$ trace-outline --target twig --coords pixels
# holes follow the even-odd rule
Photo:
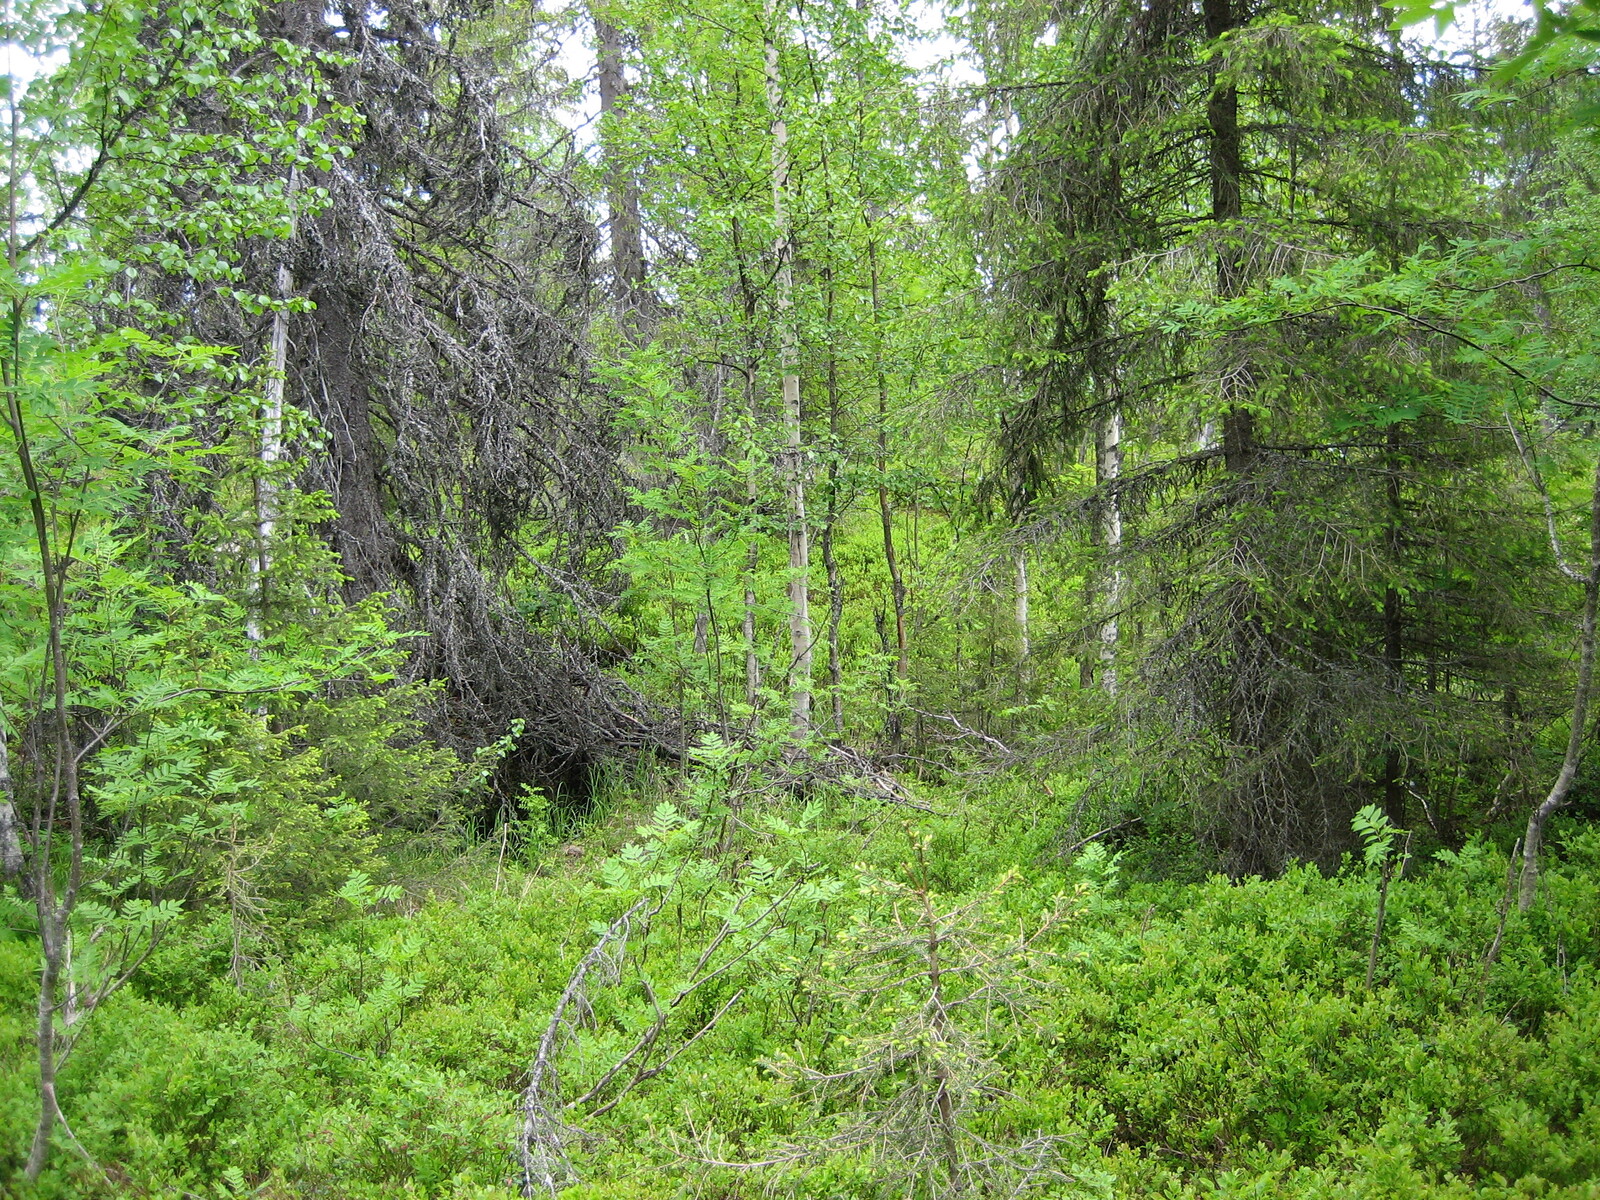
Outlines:
[[[1387,893],[1391,880],[1397,873],[1402,875],[1409,856],[1409,849],[1412,835],[1408,830],[1398,861],[1385,863],[1382,869],[1373,935],[1370,947],[1364,989],[1367,993],[1372,990],[1386,914]]]
[[[641,1069],[610,1101],[594,1110],[590,1115],[594,1117],[601,1116],[612,1109],[636,1086],[656,1077],[669,1067],[680,1055],[712,1030],[728,1010],[743,997],[745,990],[741,988],[730,997],[695,1034],[678,1046],[660,1063],[653,1068]]]
[[[1559,537],[1552,499],[1538,466],[1537,460],[1526,445],[1508,407],[1506,414],[1506,422],[1521,459],[1542,502],[1548,536],[1556,565],[1563,575],[1575,582],[1583,583],[1587,578],[1567,562]]]

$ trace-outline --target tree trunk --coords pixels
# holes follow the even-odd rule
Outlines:
[[[1078,663],[1080,689],[1086,691],[1094,687],[1100,664],[1102,630],[1096,625],[1094,639],[1088,638],[1089,621],[1099,609],[1097,581],[1098,563],[1103,560],[1104,522],[1103,514],[1093,513],[1088,523],[1087,538],[1091,554],[1091,566],[1083,572],[1081,591],[1082,610],[1085,615],[1084,638]],[[1105,428],[1103,422],[1097,421],[1093,425],[1092,462],[1097,487],[1103,487]]]
[[[646,303],[645,286],[646,272],[638,185],[617,144],[616,129],[620,102],[630,91],[624,72],[621,31],[597,12],[591,4],[590,12],[596,34],[598,87],[601,123],[601,139],[604,146],[607,229],[611,250],[613,298],[622,327],[632,340],[642,337]]]
[[[271,546],[277,523],[278,509],[274,469],[284,456],[283,423],[289,336],[289,313],[284,306],[294,294],[295,280],[287,261],[278,262],[274,279],[274,299],[281,306],[274,310],[268,349],[268,374],[265,380],[258,454],[260,469],[255,479],[256,543],[250,564],[251,586],[246,619],[246,633],[253,657],[259,654],[259,642],[263,639],[268,599],[268,578],[272,562]],[[286,188],[291,206],[299,185],[299,170],[291,167]],[[295,239],[294,219],[292,213],[289,238],[281,253],[287,254]]]
[[[759,567],[759,548],[753,539],[747,551],[741,632],[745,650],[745,701],[753,712],[758,702],[761,676],[757,642],[756,614],[757,604],[756,580]],[[759,500],[753,475],[750,480],[748,501],[753,509]]]
[[[314,291],[315,362],[321,396],[312,395],[314,413],[329,433],[327,451],[335,511],[335,544],[348,580],[344,586],[345,598],[351,604],[392,586],[398,566],[394,534],[385,510],[380,446],[374,435],[368,385],[356,371],[358,333],[352,319],[350,295],[337,281]]]
[[[41,905],[39,928],[42,966],[39,997],[37,1002],[35,1035],[38,1069],[38,1088],[40,1110],[24,1171],[25,1177],[32,1182],[38,1179],[48,1159],[51,1135],[60,1116],[56,1087],[57,1063],[54,1026],[62,964],[62,930],[55,914],[46,916]]]
[[[22,871],[24,864],[24,855],[16,801],[15,782],[11,772],[9,750],[4,720],[0,717],[0,879],[8,880],[16,878]]]
[[[1263,619],[1253,578],[1257,570],[1253,516],[1237,512],[1225,525],[1226,624],[1210,664],[1220,688],[1215,722],[1222,735],[1229,825],[1229,870],[1237,875],[1278,871],[1288,853],[1292,819],[1285,815],[1285,767],[1273,754],[1283,735],[1272,685],[1271,631]],[[1215,296],[1224,301],[1245,293],[1252,270],[1242,219],[1244,164],[1238,88],[1224,78],[1227,65],[1218,40],[1246,23],[1247,13],[1232,0],[1202,0],[1205,31],[1212,44],[1212,90],[1207,103],[1207,149],[1215,255]],[[1257,497],[1253,369],[1242,337],[1226,334],[1217,342],[1220,441],[1224,503],[1236,510]]]
[[[1019,690],[1025,688],[1030,681],[1031,671],[1030,600],[1026,547],[1018,547],[1014,554],[1015,576],[1015,617],[1018,635],[1018,678]]]
[[[843,606],[843,585],[834,550],[834,514],[830,512],[822,533],[822,551],[829,592],[829,608],[827,628],[828,669],[833,726],[836,734],[842,735],[844,728],[844,709],[840,636]]]
[[[804,739],[811,731],[813,634],[809,605],[809,532],[806,513],[806,477],[796,329],[794,325],[793,245],[788,212],[789,171],[788,136],[779,55],[779,12],[776,0],[766,0],[765,86],[770,118],[774,254],[777,261],[776,304],[780,349],[779,358],[785,443],[783,471],[789,509],[789,616],[791,712],[795,738]]]
[[[742,366],[742,381],[746,414],[753,432],[761,426],[756,385],[756,371],[759,358],[755,330],[757,299],[746,266],[741,223],[736,214],[730,221],[730,230],[738,271],[738,283],[744,319],[745,354]],[[745,700],[753,715],[758,701],[761,676],[757,642],[757,597],[756,584],[759,567],[759,544],[752,535],[746,556],[741,630],[745,660]],[[749,516],[753,520],[760,506],[759,482],[753,469],[746,469],[746,503]]]
[[[840,639],[843,605],[843,586],[834,548],[835,531],[839,516],[840,400],[838,378],[838,358],[834,343],[835,294],[833,274],[829,268],[826,283],[826,322],[830,343],[827,362],[827,388],[829,413],[830,452],[828,468],[827,502],[821,539],[823,557],[829,592],[829,609],[827,627],[828,668],[833,725],[836,734],[842,736],[844,729],[844,709]]]
[[[8,349],[0,373],[17,462],[26,492],[42,586],[46,621],[51,751],[44,769],[36,773],[48,783],[33,805],[23,862],[38,922],[41,956],[41,977],[35,1037],[39,1068],[40,1113],[24,1174],[31,1181],[38,1179],[48,1156],[50,1138],[59,1116],[55,1090],[57,1059],[54,1024],[64,960],[64,935],[82,883],[83,817],[78,771],[79,754],[73,738],[64,637],[66,628],[65,565],[56,556],[45,489],[37,473],[22,407],[21,332],[28,317],[20,296],[9,304]],[[12,187],[7,257],[14,272],[18,268],[16,190]],[[64,822],[68,845],[66,878],[59,891],[55,847]]]
[[[1382,616],[1385,676],[1390,690],[1397,698],[1404,692],[1404,615],[1403,600],[1398,589],[1391,584],[1385,590]],[[1392,570],[1398,568],[1402,542],[1403,515],[1399,456],[1400,435],[1397,427],[1390,427],[1386,441],[1386,498],[1388,509],[1388,549]],[[1406,799],[1401,752],[1392,740],[1386,750],[1383,769],[1383,802],[1386,814],[1393,825],[1403,828],[1406,824]]]
[[[1551,815],[1567,804],[1582,761],[1588,714],[1594,683],[1597,634],[1597,611],[1600,607],[1600,461],[1597,461],[1591,499],[1588,571],[1583,581],[1584,599],[1580,628],[1580,657],[1568,742],[1558,776],[1546,798],[1530,815],[1523,847],[1523,861],[1518,900],[1519,908],[1524,911],[1532,907],[1537,895],[1539,856],[1545,825]]]
[[[896,551],[893,506],[887,482],[888,462],[888,389],[884,361],[881,291],[876,239],[870,236],[867,245],[874,335],[873,354],[877,401],[877,494],[885,565],[889,578],[894,622],[896,657],[893,685],[887,698],[886,732],[890,750],[898,753],[903,732],[901,711],[904,705],[909,663],[906,610],[906,589]]]
[[[1220,83],[1212,90],[1207,109],[1208,145],[1213,223],[1237,223],[1242,217],[1243,142],[1238,119],[1239,98],[1237,87]],[[1222,374],[1222,445],[1228,472],[1238,477],[1248,473],[1255,453],[1254,417],[1245,403],[1251,387],[1249,365],[1228,363]],[[1247,282],[1248,264],[1242,241],[1224,242],[1218,249],[1216,265],[1217,292],[1224,299],[1241,295]],[[1218,39],[1244,23],[1229,0],[1204,0],[1203,9],[1207,38]],[[1236,228],[1223,235],[1227,240],[1240,238]]]
[[[1101,489],[1105,497],[1102,512],[1102,544],[1105,560],[1110,566],[1106,581],[1105,617],[1100,626],[1100,684],[1108,695],[1116,696],[1118,688],[1117,657],[1120,639],[1120,611],[1124,602],[1125,580],[1121,558],[1123,535],[1121,504],[1116,488],[1123,471],[1123,418],[1120,409],[1112,408],[1103,425],[1098,452],[1097,470]]]

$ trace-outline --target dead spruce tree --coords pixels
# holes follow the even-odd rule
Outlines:
[[[302,170],[298,186],[327,193],[328,203],[299,221],[288,245],[260,246],[243,289],[307,300],[278,338],[270,313],[247,326],[232,305],[205,294],[186,307],[201,338],[240,347],[264,366],[275,348],[283,365],[285,403],[308,414],[321,433],[280,450],[302,466],[301,485],[328,495],[334,511],[324,530],[342,565],[345,600],[387,593],[399,625],[428,634],[414,644],[410,672],[448,683],[431,731],[462,750],[482,745],[520,718],[524,734],[506,769],[548,786],[582,791],[590,764],[605,751],[658,744],[642,704],[602,674],[603,659],[616,650],[607,631],[609,534],[624,505],[607,399],[590,375],[585,340],[597,303],[597,234],[571,178],[571,142],[547,117],[557,85],[534,35],[471,1],[402,0],[378,10],[359,3],[282,5],[267,17],[280,37],[341,56],[323,71],[323,108],[346,108],[359,118],[342,157]],[[179,293],[187,284],[170,277],[144,285]]]
[[[929,889],[925,840],[913,842],[912,884],[886,879],[862,880],[869,903],[822,957],[811,983],[843,1034],[836,1049],[778,1059],[770,1066],[817,1108],[819,1135],[771,1161],[799,1161],[823,1154],[871,1154],[879,1177],[905,1189],[906,1196],[1023,1195],[1068,1180],[1058,1161],[1058,1139],[1039,1130],[1006,1144],[982,1136],[975,1118],[1005,1094],[996,1049],[1020,1025],[1042,986],[1034,975],[1050,956],[1050,937],[1071,914],[1065,899],[1031,921],[1001,914],[1004,893],[1016,880],[1015,873],[1002,877],[989,892],[956,907],[942,907]]]
[[[718,836],[714,824],[686,817],[664,802],[638,830],[640,838],[602,866],[601,877],[618,895],[638,897],[618,918],[597,928],[598,938],[573,968],[534,1051],[521,1100],[522,1120],[515,1149],[523,1196],[555,1195],[579,1179],[567,1151],[582,1134],[578,1121],[602,1116],[670,1069],[714,1033],[727,1014],[747,1003],[774,1003],[795,957],[805,958],[815,946],[826,910],[842,893],[842,881],[806,864],[802,843],[812,835],[819,810],[813,809],[793,824],[773,816],[757,823],[788,863],[756,855],[728,878],[725,860],[709,852]],[[567,1080],[558,1060],[568,1055]]]

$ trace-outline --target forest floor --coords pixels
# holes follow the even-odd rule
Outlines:
[[[841,797],[770,797],[710,771],[702,779],[616,787],[560,839],[522,829],[461,848],[393,848],[382,860],[388,880],[352,879],[332,912],[264,937],[241,906],[215,903],[166,937],[132,983],[89,1020],[63,1077],[64,1107],[84,1153],[63,1147],[35,1192],[38,1197],[513,1197],[530,1161],[575,1200],[672,1197],[1131,1196],[1600,1198],[1600,830],[1560,829],[1538,903],[1526,915],[1508,902],[1506,852],[1487,842],[1412,858],[1388,889],[1382,936],[1373,938],[1381,875],[1355,862],[1331,876],[1306,866],[1269,881],[1142,879],[1161,846],[1120,857],[1093,842],[1063,857],[1072,805],[1025,781],[992,782],[973,796],[928,792],[928,812]],[[36,1110],[28,1064],[37,950],[26,934],[0,931],[0,1180],[16,1174]],[[520,1107],[542,1044],[551,1070],[533,1073],[547,1122],[527,1145]]]

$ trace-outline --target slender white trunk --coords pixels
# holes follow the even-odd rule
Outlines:
[[[1584,591],[1579,641],[1580,655],[1567,746],[1558,776],[1545,800],[1531,813],[1523,845],[1523,860],[1518,899],[1519,908],[1524,911],[1532,907],[1537,896],[1540,853],[1545,825],[1552,815],[1568,804],[1582,764],[1585,739],[1588,729],[1588,713],[1595,684],[1595,670],[1600,627],[1600,460],[1596,463],[1592,489],[1587,570],[1580,577]],[[1550,536],[1560,561],[1559,545],[1553,520],[1550,526]],[[1549,513],[1549,500],[1541,479],[1538,483]]]
[[[757,601],[756,582],[759,569],[759,548],[753,536],[746,554],[741,632],[745,654],[745,699],[752,713],[757,709],[761,679],[760,664],[757,645]],[[756,399],[754,370],[755,354],[752,348],[744,372],[745,399],[752,429],[756,428],[758,415]],[[758,509],[760,497],[759,482],[753,468],[746,473],[746,500],[752,515]]]
[[[288,313],[284,307],[294,292],[294,277],[286,262],[277,264],[274,282],[274,300],[279,304],[274,312],[269,344],[269,372],[265,381],[258,449],[260,467],[255,484],[255,547],[250,562],[251,584],[245,631],[252,645],[252,656],[258,654],[257,644],[263,639],[272,543],[278,518],[276,464],[284,458],[283,425],[288,346]],[[291,206],[299,186],[299,169],[291,169],[286,187]],[[292,246],[296,223],[292,220],[286,253]]]
[[[745,701],[753,711],[758,703],[761,678],[760,664],[756,639],[757,634],[756,623],[757,594],[754,586],[759,566],[759,548],[752,542],[747,552],[741,633],[745,649]]]
[[[788,212],[789,165],[787,128],[779,60],[779,12],[776,0],[766,0],[765,88],[770,116],[774,251],[777,259],[776,298],[783,419],[786,438],[784,469],[789,505],[789,625],[791,656],[791,697],[794,732],[798,739],[807,736],[811,725],[813,631],[809,607],[809,533],[806,516],[806,487],[797,345],[793,316],[793,248]]]
[[[1030,598],[1026,548],[1019,547],[1015,553],[1015,614],[1019,644],[1018,672],[1019,680],[1024,685],[1029,681],[1031,673]]]
[[[1123,537],[1122,516],[1116,486],[1121,477],[1123,464],[1123,419],[1120,410],[1113,408],[1106,420],[1101,441],[1098,465],[1101,485],[1105,493],[1103,525],[1103,548],[1106,561],[1110,564],[1105,600],[1107,615],[1100,628],[1101,685],[1110,696],[1117,693],[1118,683],[1116,662],[1119,640],[1119,614],[1124,601],[1125,579],[1121,556]]]
[[[896,660],[892,683],[885,698],[887,739],[891,750],[898,752],[903,729],[901,709],[905,701],[909,668],[909,656],[906,615],[906,589],[895,545],[893,508],[888,486],[889,417],[888,386],[884,362],[884,342],[881,293],[876,237],[869,234],[867,245],[873,332],[872,350],[877,399],[877,492],[884,558],[889,580],[894,620]]]

